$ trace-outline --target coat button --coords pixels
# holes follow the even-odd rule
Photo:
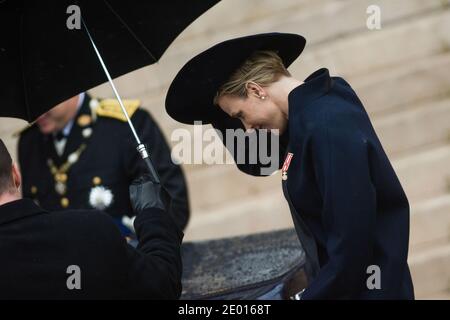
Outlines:
[[[92,118],[88,115],[81,115],[78,119],[78,121],[77,122],[80,127],[85,127],[91,124],[92,120]]]
[[[97,177],[94,177],[92,181],[95,186],[99,186],[102,182],[102,179],[100,177],[96,176]]]
[[[36,186],[32,186],[31,189],[31,193],[34,195],[36,195],[38,191],[38,188]]]
[[[61,201],[61,205],[63,208],[67,208],[69,205],[69,200],[66,198],[62,198]]]

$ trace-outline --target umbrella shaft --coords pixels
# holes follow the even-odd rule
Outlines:
[[[132,132],[135,138],[138,145],[141,145],[141,142],[131,121],[125,107],[112,79],[109,72],[99,51],[86,25],[83,19],[82,20],[83,24],[90,41],[94,49],[107,78],[117,99],[126,118]]]
[[[127,111],[123,104],[122,100],[117,90],[108,70],[100,53],[83,19],[81,19],[85,30],[94,49],[102,67],[106,75],[114,93],[121,107],[122,111],[125,116],[138,145],[137,150],[140,154],[151,174],[155,182],[160,183],[159,177],[155,169],[147,152],[145,145],[141,143],[141,142],[132,123]]]

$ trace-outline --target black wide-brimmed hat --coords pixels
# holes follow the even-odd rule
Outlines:
[[[244,129],[242,122],[238,119],[232,118],[219,107],[214,105],[214,99],[219,89],[244,62],[256,51],[273,51],[278,54],[286,68],[290,66],[303,51],[306,41],[302,35],[286,33],[265,33],[232,39],[219,43],[196,56],[186,63],[178,73],[170,86],[166,98],[166,111],[173,119],[186,124],[192,124],[196,121],[200,121],[204,124],[211,124],[222,133],[222,141],[227,147],[225,129]],[[261,164],[251,165],[238,165],[239,169],[251,175],[260,175]],[[235,150],[229,150],[234,156]]]
[[[305,46],[305,38],[297,34],[281,33],[265,33],[228,40],[220,43],[199,54],[192,59],[178,72],[169,89],[166,98],[166,110],[172,118],[182,123],[191,124],[200,120],[205,124],[214,122],[223,118],[227,114],[213,104],[214,98],[218,90],[231,76],[255,51],[264,50],[275,51],[281,58],[286,68],[300,55]]]

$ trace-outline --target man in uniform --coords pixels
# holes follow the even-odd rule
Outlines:
[[[21,132],[18,149],[19,162],[23,178],[22,192],[24,197],[33,199],[46,210],[79,209],[94,209],[103,210],[113,217],[124,235],[129,235],[130,231],[123,223],[124,217],[132,216],[128,188],[134,179],[147,172],[145,165],[136,149],[136,143],[117,100],[102,100],[92,99],[88,94],[83,93],[63,102],[39,118],[35,124]],[[172,162],[169,147],[156,123],[147,112],[139,108],[140,103],[136,100],[124,100],[125,106],[140,138],[147,146],[151,158],[163,184],[173,200],[169,210],[181,231],[186,227],[189,216],[189,207],[186,183],[181,168]]]

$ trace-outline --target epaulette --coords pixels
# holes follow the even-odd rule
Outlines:
[[[117,99],[104,99],[99,101],[98,105],[95,109],[96,114],[101,117],[107,117],[116,119],[125,122],[127,121],[125,116],[122,111],[122,109]],[[131,118],[136,111],[137,111],[141,104],[140,100],[122,100],[125,108],[130,118]]]

